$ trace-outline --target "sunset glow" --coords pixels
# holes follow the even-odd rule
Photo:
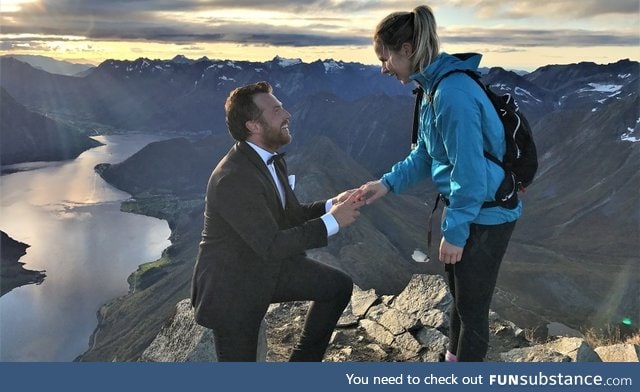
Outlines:
[[[79,2],[68,0],[2,0],[1,12],[0,55],[15,54],[43,55],[58,59],[97,64],[107,59],[134,59],[140,57],[169,59],[179,54],[192,58],[226,59],[264,61],[277,56],[299,58],[306,62],[329,58],[371,64],[378,63],[370,44],[372,32],[379,20],[393,11],[410,11],[417,4],[406,1],[317,1],[297,2],[211,1],[185,0],[180,2],[135,0],[115,3],[93,0]],[[585,61],[609,63],[625,58],[640,60],[640,10],[637,0],[620,0],[613,2],[567,0],[555,1],[480,2],[469,0],[442,0],[430,2],[436,16],[443,52],[479,52],[484,55],[482,65],[529,70],[548,64],[565,64]]]
[[[3,0],[0,5],[0,12],[5,13],[10,13],[17,12],[21,11],[23,6],[30,3],[37,3],[37,0]]]

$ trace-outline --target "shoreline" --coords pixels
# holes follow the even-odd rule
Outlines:
[[[76,362],[115,360],[120,361],[138,360],[130,356],[131,350],[113,350],[112,342],[104,343],[111,339],[115,331],[132,328],[133,325],[146,324],[145,334],[125,338],[128,348],[140,344],[139,340],[150,340],[144,344],[145,348],[156,335],[159,330],[173,312],[178,298],[182,299],[188,292],[188,288],[171,284],[173,290],[169,290],[160,283],[163,288],[155,289],[151,287],[163,281],[170,270],[176,269],[181,270],[186,264],[182,253],[191,249],[185,248],[185,241],[190,244],[189,223],[182,220],[189,215],[196,206],[202,204],[202,198],[182,198],[171,196],[134,196],[130,199],[121,202],[121,212],[153,217],[167,222],[171,233],[169,238],[170,244],[156,260],[139,264],[137,268],[126,278],[130,288],[127,293],[119,297],[110,299],[103,303],[96,312],[96,326],[89,337],[87,350],[72,360]],[[163,292],[170,297],[177,295],[177,299],[160,298],[150,292]],[[132,320],[127,320],[131,307],[135,308],[134,313],[138,315]],[[154,300],[160,301],[148,309],[145,305]],[[193,270],[190,265],[187,270]],[[194,255],[187,258],[194,259]],[[136,318],[142,317],[145,321]]]
[[[30,284],[42,284],[46,276],[45,271],[37,271],[24,268],[25,263],[20,262],[19,259],[26,254],[26,250],[30,245],[22,243],[11,238],[5,232],[0,231],[2,235],[0,265],[0,297],[18,287]]]

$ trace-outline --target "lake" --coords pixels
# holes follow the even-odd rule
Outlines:
[[[150,217],[120,212],[121,202],[130,198],[129,194],[118,190],[108,184],[93,171],[97,163],[117,163],[132,155],[150,142],[164,139],[160,136],[136,134],[93,137],[106,145],[86,151],[74,160],[59,162],[43,162],[13,165],[12,169],[23,170],[0,177],[0,229],[16,240],[31,245],[19,262],[26,263],[25,268],[33,270],[47,270],[43,284],[22,286],[0,297],[0,361],[70,361],[88,349],[89,338],[97,324],[96,313],[101,305],[128,292],[127,278],[140,264],[156,260],[169,245],[170,230],[166,221]]]

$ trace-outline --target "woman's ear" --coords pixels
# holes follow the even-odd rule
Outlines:
[[[402,44],[401,49],[402,52],[405,56],[410,57],[413,53],[413,47],[411,43],[407,42],[406,42]]]

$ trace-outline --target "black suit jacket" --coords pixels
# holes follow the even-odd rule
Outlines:
[[[320,217],[325,213],[325,201],[308,204],[300,204],[285,180],[283,184],[286,194],[286,206],[283,208],[272,177],[263,161],[251,146],[244,142],[237,142],[212,172],[207,189],[204,228],[193,276],[191,297],[197,323],[212,329],[219,322],[242,322],[248,317],[262,318],[271,298],[282,263],[288,258],[305,257],[304,250],[327,245],[327,230]]]

